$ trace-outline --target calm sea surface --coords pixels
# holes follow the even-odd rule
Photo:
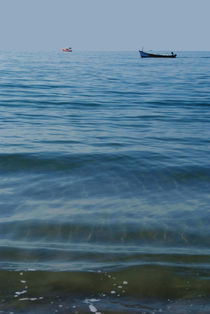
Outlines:
[[[178,52],[177,59],[140,59],[138,52],[88,52],[0,53],[0,313],[203,313],[210,313],[210,52]]]

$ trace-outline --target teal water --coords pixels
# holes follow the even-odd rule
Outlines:
[[[210,146],[210,52],[178,52],[178,58],[170,60],[141,59],[137,52],[74,52],[70,54],[59,52],[22,53],[0,52],[0,311],[6,313],[210,313],[210,164],[209,160]]]

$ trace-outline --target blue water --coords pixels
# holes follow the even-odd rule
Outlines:
[[[210,52],[178,52],[177,59],[140,59],[138,51],[128,52],[78,52],[68,53],[56,52],[24,53],[0,52],[0,309],[5,313],[91,313],[184,313],[210,313],[210,168]]]

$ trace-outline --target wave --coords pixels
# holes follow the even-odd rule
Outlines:
[[[44,153],[45,152],[35,153],[13,153],[9,154],[5,153],[0,153],[0,169],[2,172],[36,170],[55,171],[59,171],[86,166],[86,167],[96,163],[107,169],[111,166],[115,166],[119,171],[120,167],[125,167],[126,175],[128,171],[135,171],[143,176],[150,173],[159,176],[166,174],[171,175],[175,178],[183,176],[187,179],[189,177],[196,177],[201,176],[207,180],[209,179],[210,169],[205,162],[203,166],[195,164],[191,161],[190,163],[183,161],[183,164],[175,166],[173,161],[171,166],[169,156],[160,152],[145,149],[142,151],[125,151],[114,153],[97,152],[83,153],[70,153],[72,154],[64,153],[50,152]],[[53,145],[54,142],[63,144],[71,143],[75,144],[75,143],[79,144],[80,142],[72,140],[43,141],[46,145],[48,142]]]
[[[92,223],[75,222],[66,222],[60,218],[60,221],[56,223],[56,221],[45,220],[45,216],[41,219],[32,219],[34,220],[25,219],[22,215],[18,220],[13,216],[10,222],[8,218],[4,218],[0,224],[1,228],[1,235],[2,239],[6,238],[16,240],[21,239],[27,241],[33,241],[35,242],[40,240],[44,242],[61,243],[62,241],[77,242],[98,243],[102,244],[103,243],[111,244],[118,243],[123,245],[130,244],[135,244],[147,245],[156,243],[175,246],[180,248],[182,245],[195,246],[198,242],[201,248],[208,247],[210,244],[210,240],[207,235],[210,233],[206,230],[195,232],[194,227],[190,228],[194,223],[192,218],[188,217],[189,224],[187,229],[182,218],[182,224],[179,228],[175,223],[174,229],[172,225],[167,225],[167,221],[157,224],[148,218],[141,223],[140,221],[129,225],[129,221],[121,226],[120,223],[110,221],[109,224],[102,224],[96,220]],[[197,221],[197,226],[206,220],[208,216],[206,218],[202,217],[201,221]],[[88,214],[86,214],[86,219],[88,222]],[[153,226],[157,228],[152,228]]]

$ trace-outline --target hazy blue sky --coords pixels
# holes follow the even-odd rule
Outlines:
[[[0,50],[49,50],[56,50],[71,45],[74,50],[135,50],[139,48],[159,50],[210,50],[210,42],[209,38],[210,26],[210,0],[0,0]]]

